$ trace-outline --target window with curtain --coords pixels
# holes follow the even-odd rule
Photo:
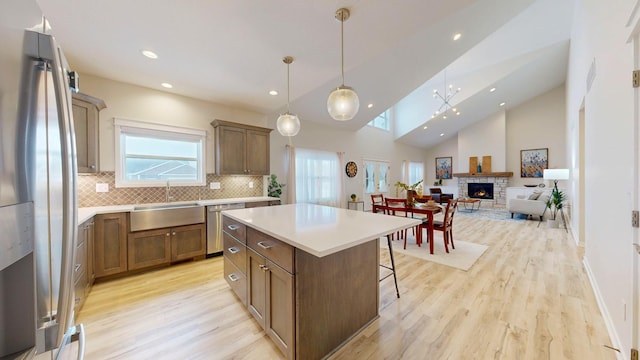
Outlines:
[[[340,206],[340,181],[341,167],[339,158],[337,153],[305,149],[297,148],[295,152],[295,162],[296,202],[301,203],[310,203],[338,207]]]
[[[206,184],[204,167],[205,161],[205,144],[206,132],[202,130],[191,129],[126,120],[116,119],[115,123],[116,169],[116,187],[165,186],[168,182],[175,185],[202,185]]]
[[[424,178],[424,167],[422,162],[405,162],[406,170],[405,168],[405,173],[409,177],[404,179],[406,184],[411,185],[416,183]]]

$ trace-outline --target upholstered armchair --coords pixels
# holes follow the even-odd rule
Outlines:
[[[439,188],[429,188],[430,194],[434,201],[439,203],[440,204],[447,204],[449,199],[453,199],[454,198],[453,194],[444,193],[443,194],[441,189]]]

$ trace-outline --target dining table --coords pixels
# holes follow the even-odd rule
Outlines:
[[[431,239],[430,243],[430,253],[434,254],[434,240],[433,242],[434,234],[434,215],[443,211],[443,207],[437,204],[423,203],[417,203],[413,204],[407,204],[403,206],[400,205],[388,206],[381,204],[372,204],[372,213],[381,212],[390,215],[397,212],[404,212],[409,217],[418,218],[422,219],[422,226],[427,228],[427,239]],[[417,229],[419,230],[416,235],[416,243],[421,247],[422,239],[422,229]],[[415,216],[415,214],[427,215],[425,217],[421,216]]]

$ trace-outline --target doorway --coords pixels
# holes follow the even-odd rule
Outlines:
[[[371,211],[372,205],[371,207],[370,194],[382,194],[386,199],[390,187],[389,182],[390,162],[381,160],[367,160],[363,160],[365,173],[364,180],[364,189],[363,193],[365,194],[365,211]]]

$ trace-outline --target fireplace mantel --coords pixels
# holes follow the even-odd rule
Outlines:
[[[487,173],[454,173],[453,176],[456,177],[507,177],[511,177],[513,176],[513,172],[491,172]]]

